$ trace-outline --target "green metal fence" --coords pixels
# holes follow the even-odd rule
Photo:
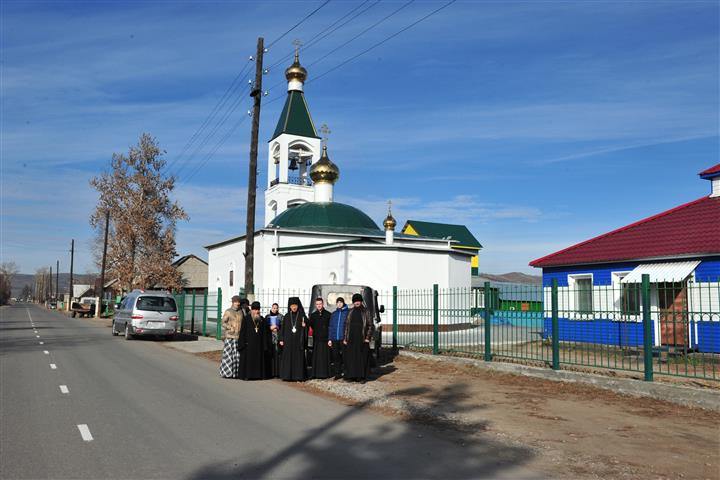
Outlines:
[[[572,367],[619,370],[642,373],[646,381],[652,380],[654,374],[669,375],[716,380],[720,380],[720,282],[671,282],[651,283],[648,276],[641,283],[623,283],[621,278],[609,286],[598,286],[582,281],[560,286],[555,282],[545,285],[486,284],[478,289],[439,289],[407,290],[397,289],[381,296],[387,306],[386,323],[392,323],[384,337],[385,344],[440,354],[463,354],[482,357],[486,360],[523,362],[556,369]]]

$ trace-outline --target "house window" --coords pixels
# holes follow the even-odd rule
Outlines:
[[[234,286],[234,272],[235,271],[231,270],[229,272],[229,286],[232,287]]]
[[[641,284],[637,283],[621,283],[621,313],[624,315],[640,315],[641,296]]]
[[[589,314],[593,312],[593,294],[592,277],[581,277],[574,279],[575,291],[574,297],[575,303],[575,308],[578,313],[585,314]]]

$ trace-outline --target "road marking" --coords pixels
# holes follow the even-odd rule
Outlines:
[[[78,424],[77,426],[79,430],[84,441],[88,442],[93,441],[93,438],[87,425],[85,424]]]
[[[44,345],[44,342],[42,341],[39,342],[40,345]]]
[[[50,368],[54,370],[58,368],[57,367],[56,364],[52,363],[50,364]]]
[[[61,393],[66,394],[70,393],[69,392],[69,390],[67,386],[65,385],[61,385],[59,386]]]
[[[36,335],[36,338],[40,338],[40,336],[38,335]]]
[[[45,350],[42,352],[46,355],[49,355],[49,351]]]

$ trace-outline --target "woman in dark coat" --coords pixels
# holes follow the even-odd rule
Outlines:
[[[370,311],[364,307],[362,297],[359,293],[352,296],[353,306],[349,311],[345,325],[344,348],[343,356],[344,358],[344,375],[346,380],[360,381],[364,382],[367,378],[369,374],[369,343],[372,338],[374,327],[372,316]]]
[[[280,363],[280,379],[287,381],[304,381],[306,378],[306,360],[304,351],[306,342],[307,334],[306,330],[307,324],[305,313],[299,298],[297,297],[290,297],[288,305],[288,313],[286,313],[282,321],[279,332],[279,343],[282,349],[282,353]]]
[[[330,317],[330,313],[324,308],[324,302],[322,298],[318,297],[315,301],[315,309],[309,318],[309,325],[313,333],[313,351],[311,361],[312,373],[312,377],[318,379],[323,379],[331,376],[330,362],[330,351],[328,333]]]
[[[245,362],[245,370],[242,378],[249,380],[255,380],[267,378],[266,355],[269,348],[269,331],[266,327],[265,319],[260,314],[260,303],[256,301],[252,303],[250,313],[246,318],[244,327],[241,334],[241,343],[244,347]]]

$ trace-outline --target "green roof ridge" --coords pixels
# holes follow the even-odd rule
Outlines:
[[[271,140],[276,138],[284,133],[306,137],[319,138],[315,129],[304,94],[301,91],[291,90],[288,94],[286,101]]]
[[[434,238],[444,238],[448,237],[459,242],[458,247],[483,248],[480,243],[469,230],[466,226],[462,225],[420,221],[414,220],[407,220],[406,225],[410,225],[419,235]]]

